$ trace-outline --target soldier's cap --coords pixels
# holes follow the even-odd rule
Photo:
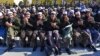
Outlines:
[[[14,9],[12,12],[16,13],[17,11]]]
[[[58,5],[57,9],[61,9],[60,5],[59,7]]]
[[[10,15],[14,13],[12,11],[7,11],[9,12],[6,14]]]
[[[58,14],[54,11],[52,11],[51,14],[55,15]]]
[[[9,9],[4,10],[6,11],[7,14],[8,12],[12,10]]]
[[[25,15],[30,15],[30,12],[26,12]]]
[[[74,8],[80,10],[82,8],[79,7]]]
[[[34,7],[33,6],[32,10],[36,11],[36,8]]]
[[[70,10],[70,13],[74,13],[75,11],[74,10]]]
[[[86,9],[82,9],[81,12],[86,12],[88,10]]]
[[[38,12],[37,15],[42,15],[42,12]]]
[[[57,10],[56,6],[54,9]]]
[[[64,10],[63,15],[67,15],[67,11],[65,11]]]
[[[0,12],[0,16],[3,16],[3,14],[4,13]]]
[[[45,8],[41,7],[38,7],[38,10],[43,10]]]
[[[45,9],[45,11],[48,11],[48,9]]]
[[[87,12],[92,12],[92,9],[91,8],[87,8],[86,11]]]
[[[65,7],[60,8],[63,9],[65,9]]]
[[[35,8],[35,6],[32,6],[32,8]]]
[[[78,11],[74,13],[77,15],[81,15],[80,11]]]
[[[70,7],[68,8],[67,9],[67,10],[71,10],[71,7]]]
[[[99,9],[98,14],[100,14],[100,10]]]
[[[27,11],[27,9],[25,8],[21,9],[24,11]]]
[[[15,8],[11,8],[9,9],[13,12],[16,12]]]

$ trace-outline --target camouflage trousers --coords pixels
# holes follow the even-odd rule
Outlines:
[[[48,31],[47,34],[47,38],[49,41],[51,47],[53,48],[57,47],[60,48],[60,40],[59,42],[60,38],[59,30],[54,30],[52,31]]]
[[[76,46],[80,44],[85,47],[85,46],[89,44],[92,45],[92,38],[90,34],[85,30],[74,30],[73,35],[73,40],[74,46]]]
[[[14,30],[13,28],[9,27],[7,30],[6,42],[7,46],[13,46],[13,45],[15,41],[15,36],[17,35],[18,31]]]
[[[40,44],[38,44],[42,47],[40,48],[44,48],[45,44],[45,32],[42,30],[34,30],[32,36],[34,38],[30,39],[32,40],[31,44],[32,42],[32,47],[35,48],[36,48],[38,43],[37,44],[38,40]]]
[[[21,43],[23,47],[30,46],[30,44],[32,37],[33,31],[31,30],[21,30],[20,35]]]

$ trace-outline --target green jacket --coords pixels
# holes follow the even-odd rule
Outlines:
[[[20,19],[16,18],[12,18],[14,19],[9,20],[11,19],[6,19],[5,23],[6,22],[10,22],[14,25],[11,27],[7,27],[7,36],[14,37],[16,35],[17,35],[20,30]]]

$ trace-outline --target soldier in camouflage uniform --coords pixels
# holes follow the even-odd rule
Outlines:
[[[69,16],[68,18],[66,10],[63,14],[63,15],[60,21],[60,30],[62,38],[64,43],[64,47],[66,51],[68,54],[72,54],[73,53],[70,49],[70,47],[72,39],[72,25],[69,20]]]
[[[14,41],[15,37],[15,31],[19,30],[20,28],[20,21],[16,18],[14,18],[13,12],[10,11],[6,14],[8,15],[8,19],[7,17],[5,23],[6,24],[7,32],[7,40],[6,40],[8,47],[8,49],[12,49],[14,44],[15,39]]]
[[[32,39],[33,27],[33,21],[30,17],[30,12],[26,12],[23,16],[23,18],[21,20],[21,32],[20,36],[22,45],[24,47],[30,47],[31,37]],[[26,37],[28,40],[26,42]]]
[[[35,51],[37,47],[37,38],[38,36],[40,40],[40,44],[41,48],[40,51],[44,51],[45,45],[45,28],[44,30],[45,26],[44,27],[45,20],[43,16],[43,13],[42,12],[38,12],[35,18],[34,25],[33,40],[32,38],[32,40],[34,44],[33,43],[34,47],[33,45],[33,51]]]
[[[50,15],[50,19],[49,17],[46,23],[46,28],[47,34],[47,38],[51,48],[54,53],[54,54],[59,55],[57,54],[61,54],[60,49],[60,44],[59,40],[60,40],[59,30],[59,26],[60,22],[58,18],[57,20],[56,13],[55,11],[52,11]]]

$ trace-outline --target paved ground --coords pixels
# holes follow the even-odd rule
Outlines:
[[[46,56],[45,53],[46,52],[42,52],[38,51],[40,50],[38,47],[37,51],[33,52],[32,53],[32,48],[21,48],[19,45],[15,45],[18,47],[16,47],[12,50],[8,52],[4,52],[4,49],[5,51],[7,47],[0,47],[0,56]],[[91,51],[92,52],[89,52],[85,49],[79,48],[75,48],[71,50],[78,53],[76,54],[68,55],[67,53],[63,52],[62,55],[58,55],[61,56],[100,56],[100,47],[96,49],[98,49],[98,52],[95,52],[95,53]],[[20,41],[16,42],[18,44],[19,42]],[[53,56],[55,55],[50,55]]]
[[[32,48],[15,48],[12,50],[8,52],[4,52],[4,50],[7,48],[5,47],[0,47],[0,56],[46,56],[45,53],[46,52],[40,52],[39,49],[39,47],[36,52],[32,52]],[[78,53],[79,54],[75,54],[69,55],[66,53],[62,53],[64,54],[58,56],[100,56],[100,48],[96,48],[98,49],[98,52],[94,53],[95,52],[89,52],[85,49],[75,48],[77,49],[72,49],[72,51],[74,51]],[[50,56],[55,56],[53,55],[52,55]]]

